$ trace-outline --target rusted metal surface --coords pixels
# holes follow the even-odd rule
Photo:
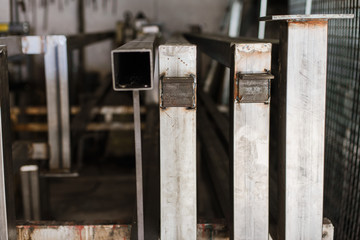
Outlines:
[[[238,73],[235,85],[236,84],[238,96],[235,96],[237,102],[238,101],[244,103],[268,102],[270,98],[270,80],[275,77],[269,73],[254,73],[246,74]]]
[[[88,224],[84,225],[71,223],[57,224],[46,222],[30,222],[29,224],[19,225],[17,227],[17,240],[93,240],[129,240],[131,232],[131,225],[123,224]],[[201,223],[197,224],[196,237],[197,240],[226,240],[230,239],[228,226],[221,221],[214,223]],[[322,240],[333,240],[333,235],[334,227],[328,219],[324,219]],[[271,239],[270,234],[268,239]]]
[[[113,224],[115,225],[74,225],[70,224],[58,225],[47,225],[44,223],[39,222],[31,225],[17,225],[18,240],[90,240],[129,240],[131,232],[131,225]],[[197,224],[196,240],[222,240],[229,239],[229,232],[227,226],[221,223],[211,224],[213,223],[205,223],[201,224]]]
[[[22,226],[17,226],[18,240],[84,240],[119,240],[121,239],[126,240],[130,238],[131,225],[64,225],[60,226],[42,225],[20,225]]]
[[[196,108],[196,82],[195,77],[161,77],[160,103],[160,107],[181,107]]]

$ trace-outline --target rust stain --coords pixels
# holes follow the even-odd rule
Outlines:
[[[327,25],[328,21],[327,19],[313,20],[307,20],[303,19],[305,20],[288,20],[289,26],[290,24],[297,25],[314,25],[312,26],[317,25]]]

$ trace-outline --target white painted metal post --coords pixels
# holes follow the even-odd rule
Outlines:
[[[10,129],[11,129],[10,118],[9,92],[7,58],[7,50],[6,46],[0,46],[0,240],[16,240],[15,215],[15,207],[14,196],[13,181],[12,156],[11,144]]]
[[[322,238],[323,214],[323,190],[324,152],[325,121],[326,78],[327,56],[327,29],[328,19],[335,18],[346,18],[350,15],[292,15],[288,16],[275,16],[263,18],[266,20],[283,20],[280,35],[280,78],[278,82],[278,95],[277,99],[278,111],[277,118],[272,123],[272,127],[276,129],[278,136],[278,151],[274,151],[279,161],[279,183],[278,190],[279,194],[278,233],[278,240],[300,239],[317,240]]]
[[[48,123],[48,140],[50,147],[50,157],[49,166],[50,170],[60,169],[65,170],[70,170],[71,166],[70,130],[69,105],[68,73],[67,58],[67,53],[66,36],[46,36],[46,50],[44,58],[45,62],[46,90],[47,97]]]
[[[196,46],[188,43],[184,40],[177,39],[159,47],[159,72],[161,76],[160,91],[160,150],[161,192],[161,239],[183,239],[196,240],[197,221],[196,194]]]
[[[269,144],[270,80],[273,76],[267,72],[271,69],[271,43],[241,43],[233,45],[233,63],[231,83],[233,87],[232,96],[232,107],[233,115],[231,129],[233,163],[232,168],[233,182],[232,186],[233,198],[233,220],[232,239],[241,240],[249,240],[268,239],[269,233],[269,163]]]

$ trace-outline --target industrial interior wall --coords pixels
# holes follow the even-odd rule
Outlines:
[[[92,0],[84,0],[85,22],[85,32],[97,32],[111,30],[115,30],[116,22],[124,19],[124,13],[129,10],[134,16],[141,11],[151,20],[163,24],[165,33],[188,30],[190,25],[197,24],[201,26],[204,32],[217,32],[224,16],[228,1],[220,0],[204,0],[200,1],[188,0]],[[40,35],[51,34],[76,34],[78,26],[78,20],[77,13],[78,1],[62,0],[24,0],[26,8],[24,13],[20,8],[20,20],[29,22],[32,29],[32,34]],[[103,76],[110,72],[110,50],[118,46],[112,46],[110,40],[90,46],[86,48],[86,69],[100,72]],[[8,2],[10,0],[1,0]]]
[[[328,217],[333,223],[335,227],[335,240],[355,240],[360,239],[360,158],[359,146],[360,105],[359,48],[359,26],[360,22],[359,1],[347,0],[312,0],[312,13],[330,13],[334,14],[347,13],[351,13],[355,14],[355,19],[330,21],[329,26],[328,59],[327,82],[326,132],[325,161],[324,217]],[[289,0],[290,14],[303,14],[305,7],[305,0]]]

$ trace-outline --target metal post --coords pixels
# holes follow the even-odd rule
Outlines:
[[[231,239],[264,239],[268,238],[269,200],[269,137],[270,81],[273,77],[270,73],[272,44],[263,41],[235,38],[229,38],[221,36],[189,34],[185,36],[192,42],[198,44],[199,48],[207,54],[231,69],[229,82],[231,86],[230,113],[230,144],[231,148],[230,177],[232,198],[231,203],[222,203],[222,205],[231,204],[232,208],[232,218],[228,219],[231,225]]]
[[[273,77],[269,72],[271,68],[271,43],[244,43],[242,44],[234,44],[232,48],[233,52],[233,63],[231,77],[232,92],[231,105],[232,121],[230,135],[232,160],[231,171],[232,176],[233,212],[232,239],[242,239],[246,240],[267,239],[269,234],[269,148],[270,92],[270,81]]]
[[[196,46],[188,43],[183,38],[176,38],[159,47],[159,72],[161,77],[160,82],[160,137],[161,207],[161,239],[196,239],[197,214],[196,201],[196,55]]]
[[[48,117],[48,139],[50,147],[50,159],[49,164],[50,170],[62,169],[65,170],[70,170],[71,166],[70,130],[69,107],[68,71],[67,64],[67,53],[66,36],[47,36],[46,39],[45,66],[46,86]]]
[[[142,152],[141,135],[140,100],[139,91],[135,90],[133,92],[133,97],[134,119],[134,123],[135,143],[135,147],[136,169],[136,185],[137,207],[137,215],[136,219],[137,233],[137,240],[144,240],[144,219],[143,196],[143,183],[142,160]]]
[[[277,135],[273,140],[277,142],[277,146],[270,154],[275,154],[274,159],[278,159],[279,177],[278,190],[279,194],[278,213],[278,239],[322,239],[323,205],[323,188],[325,120],[326,81],[327,53],[327,33],[328,19],[339,18],[348,18],[352,15],[290,15],[288,16],[272,16],[263,18],[263,20],[282,21],[280,36],[280,77],[274,85],[278,94],[274,99],[278,111],[271,120],[271,126]]]
[[[39,179],[38,166],[34,165],[25,165],[20,168],[22,195],[24,212],[24,216],[25,220],[40,220],[41,211],[40,210],[40,190]]]
[[[14,197],[13,180],[12,157],[10,130],[11,129],[10,118],[9,91],[7,61],[7,50],[6,46],[0,46],[0,240],[16,240],[15,215],[15,206]]]

